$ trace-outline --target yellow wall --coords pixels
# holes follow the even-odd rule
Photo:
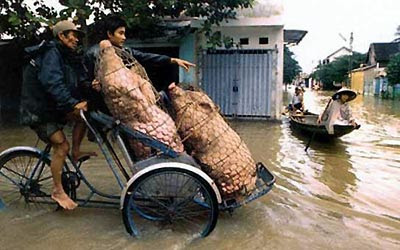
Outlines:
[[[364,72],[362,71],[358,71],[356,72],[352,72],[351,75],[351,89],[355,91],[360,94],[364,93],[363,92],[364,78]]]

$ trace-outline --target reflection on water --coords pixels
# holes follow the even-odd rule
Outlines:
[[[248,121],[231,121],[232,125],[247,143],[256,161],[262,161],[277,177],[275,188],[266,196],[235,211],[233,215],[221,214],[216,229],[208,238],[193,241],[192,237],[166,230],[145,235],[142,239],[131,238],[124,232],[120,212],[115,210],[77,208],[74,212],[61,212],[35,215],[13,211],[0,213],[1,232],[0,245],[6,249],[34,248],[39,249],[52,249],[55,244],[62,248],[83,249],[150,249],[157,248],[161,245],[167,249],[183,249],[188,247],[196,249],[344,249],[400,249],[400,103],[392,101],[360,96],[350,104],[355,117],[362,127],[339,139],[329,142],[313,141],[307,153],[304,150],[309,138],[291,130],[287,118],[283,118],[282,122]],[[34,145],[35,137],[30,130],[19,127],[3,125],[0,130],[0,149],[23,144]],[[91,160],[88,172],[91,179],[105,189],[116,188],[104,164],[104,160],[99,157]],[[332,93],[320,93],[305,91],[305,105],[311,112],[318,113],[322,111]],[[96,148],[93,144],[85,143],[84,147]],[[16,235],[23,235],[23,240],[16,241]]]

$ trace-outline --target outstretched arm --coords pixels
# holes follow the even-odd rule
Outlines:
[[[178,66],[182,67],[188,72],[190,68],[191,67],[195,67],[196,65],[185,60],[184,60],[177,58],[171,58],[171,63],[177,64]]]
[[[176,64],[181,67],[183,67],[187,72],[190,68],[191,67],[195,67],[196,65],[185,60],[184,60],[177,58],[172,58],[168,56],[158,54],[141,52],[141,51],[134,49],[130,49],[132,56],[140,62],[138,63],[145,64],[151,64],[156,66],[172,64]]]

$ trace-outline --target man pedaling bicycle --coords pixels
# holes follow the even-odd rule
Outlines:
[[[83,83],[86,74],[83,69],[81,61],[76,55],[76,50],[78,45],[79,37],[83,32],[78,30],[72,22],[65,20],[57,23],[53,28],[54,40],[45,43],[40,46],[40,53],[35,54],[30,63],[24,68],[21,104],[21,120],[22,124],[30,126],[37,134],[40,139],[47,143],[51,144],[53,151],[51,156],[52,160],[50,166],[53,179],[53,190],[51,196],[63,209],[72,210],[78,206],[65,192],[62,185],[62,177],[61,177],[63,165],[70,148],[68,141],[62,129],[68,120],[75,122],[72,138],[72,159],[76,162],[81,155],[95,155],[95,152],[84,153],[79,151],[79,147],[85,133],[86,128],[84,122],[80,119],[79,112],[81,110],[87,111],[87,102],[82,99],[80,92],[77,88]]]

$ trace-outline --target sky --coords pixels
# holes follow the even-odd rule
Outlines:
[[[353,32],[353,50],[362,53],[367,53],[371,43],[382,42],[390,42],[394,40],[397,27],[400,25],[400,0],[284,0],[274,3],[282,6],[283,12],[283,18],[285,25],[285,29],[299,29],[309,31],[303,39],[298,45],[291,48],[304,72],[311,73],[313,67],[317,65],[319,60],[323,59],[343,46],[349,47],[349,39],[346,43],[339,35],[340,32],[345,38],[350,38],[350,33]]]

